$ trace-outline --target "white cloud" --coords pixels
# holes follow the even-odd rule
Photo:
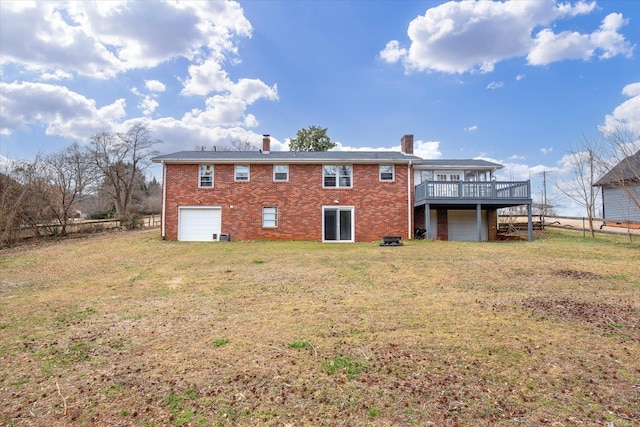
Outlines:
[[[615,108],[612,114],[605,115],[605,124],[599,127],[600,131],[604,133],[611,133],[621,131],[628,131],[638,133],[640,129],[640,81],[626,85],[622,90],[622,94],[630,98]]]
[[[442,155],[439,149],[439,142],[431,141],[421,141],[419,140],[414,142],[414,155],[426,159],[433,159],[438,158]],[[392,151],[397,152],[402,150],[400,145],[389,147],[355,147],[347,146],[335,140],[336,146],[331,151]]]
[[[542,148],[541,147],[540,152],[545,155],[550,154],[553,150],[553,148],[551,147],[549,148]]]
[[[527,76],[524,74],[519,74],[516,76],[516,80],[519,81],[525,78]]]
[[[9,134],[18,129],[26,129],[28,125],[39,124],[45,126],[47,135],[55,135],[73,139],[85,139],[101,131],[110,131],[116,123],[124,117],[126,104],[124,99],[119,99],[110,104],[100,108],[96,107],[95,101],[87,98],[65,87],[42,83],[8,83],[0,82],[0,121],[2,125],[0,131],[4,134]]]
[[[166,153],[187,150],[195,150],[198,146],[214,147],[230,147],[230,141],[235,140],[248,141],[262,147],[262,135],[248,130],[242,126],[216,127],[201,126],[196,121],[188,122],[170,117],[154,119],[147,118],[131,120],[123,123],[121,127],[125,129],[137,123],[146,124],[154,136],[162,141],[155,149]],[[283,143],[271,136],[271,151],[288,151],[288,143]]]
[[[504,87],[504,82],[500,81],[492,81],[492,82],[488,84],[486,88],[492,90],[498,89]]]
[[[149,90],[153,92],[164,92],[166,89],[166,85],[158,80],[145,80],[145,87]]]
[[[260,80],[256,79],[240,79],[237,84],[231,86],[230,91],[231,96],[244,100],[247,104],[251,104],[260,99],[274,100],[278,100],[277,86],[270,87]]]
[[[29,83],[3,84],[1,109],[2,125],[1,133],[8,134],[37,125],[45,127],[47,133],[74,139],[85,139],[101,131],[121,131],[140,120],[154,125],[171,135],[168,130],[181,129],[211,138],[253,132],[237,130],[242,126],[250,128],[260,125],[258,119],[247,111],[248,106],[261,99],[278,100],[277,85],[270,86],[257,79],[240,78],[232,82],[223,66],[240,62],[236,42],[238,37],[250,37],[252,28],[239,4],[233,1],[205,2],[156,1],[151,8],[147,2],[50,2],[30,3],[0,2],[2,21],[0,38],[3,42],[0,65],[12,64],[21,69],[37,73],[45,80],[72,80],[75,75],[114,80],[119,74],[135,70],[146,71],[171,61],[175,64],[187,64],[184,69],[182,94],[209,97],[196,100],[198,106],[183,114],[181,118],[167,118],[155,121],[150,118],[160,105],[158,95],[167,91],[167,84],[152,78],[144,79],[144,87],[133,87],[130,92],[140,98],[136,104],[143,117],[125,120],[125,99],[117,99],[111,104],[97,109],[95,101],[63,86]]]
[[[600,52],[598,56],[602,59],[607,59],[619,55],[630,56],[633,50],[631,45],[618,30],[629,22],[619,14],[613,13],[605,17],[599,29],[590,34],[565,31],[555,35],[551,29],[544,29],[536,35],[534,46],[527,57],[529,64],[534,65],[546,65],[553,62],[569,59],[589,60]]]
[[[41,79],[47,81],[51,80],[55,81],[66,80],[70,80],[74,77],[73,76],[72,74],[63,70],[57,69],[59,70],[56,70],[52,73],[44,73],[41,75]]]
[[[406,56],[408,52],[407,49],[401,48],[399,41],[393,40],[388,42],[384,50],[381,51],[379,55],[385,61],[389,63],[393,63],[397,62]]]
[[[205,100],[205,110],[193,109],[185,114],[182,119],[187,125],[191,126],[196,125],[209,127],[226,126],[241,126],[244,122],[244,113],[247,107],[246,103],[240,99],[229,96],[215,95]]]
[[[466,131],[471,132],[478,130],[480,128],[476,125],[471,126],[463,129]]]
[[[630,55],[633,48],[618,30],[628,22],[619,14],[610,14],[604,19],[600,28],[590,34],[571,32],[554,33],[552,29],[556,20],[591,13],[595,10],[596,2],[562,3],[558,4],[553,0],[522,1],[511,0],[502,2],[488,1],[477,1],[447,2],[427,10],[423,16],[416,17],[408,26],[409,48],[405,47],[397,40],[389,41],[379,55],[381,59],[389,63],[402,62],[407,71],[438,71],[448,73],[491,72],[497,63],[510,58],[526,56],[531,65],[542,65],[566,59],[587,59],[598,53],[600,58],[607,58],[618,55]],[[538,28],[542,29],[533,35]]]
[[[159,104],[153,97],[146,95],[143,100],[139,102],[138,107],[139,109],[143,110],[143,114],[144,116],[148,116],[152,114],[159,105]]]
[[[182,95],[206,95],[212,92],[221,92],[229,90],[232,83],[229,78],[227,72],[223,69],[221,64],[218,60],[211,58],[199,64],[194,65],[190,65],[188,69],[189,77],[183,84]]]
[[[233,55],[238,52],[233,40],[235,36],[251,37],[251,26],[237,2],[184,2],[156,1],[151,8],[147,2],[52,2],[24,3],[18,7],[12,2],[0,2],[3,24],[0,28],[0,38],[3,42],[3,52],[0,64],[13,63],[33,71],[49,73],[54,70],[60,69],[95,78],[111,78],[122,72],[133,69],[150,68],[172,59],[183,57],[189,60],[205,60],[212,57],[221,62],[227,55]]]

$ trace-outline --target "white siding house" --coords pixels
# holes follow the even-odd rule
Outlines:
[[[605,222],[614,223],[640,222],[640,150],[634,154],[627,157],[615,166],[606,174],[596,182],[595,186],[602,187],[602,197],[603,215]]]

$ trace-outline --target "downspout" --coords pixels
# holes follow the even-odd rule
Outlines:
[[[162,207],[161,228],[161,236],[162,240],[166,239],[165,229],[166,207],[166,166],[163,159],[162,164],[162,186],[163,190],[162,203]]]
[[[410,240],[412,236],[412,209],[413,211],[411,192],[411,178],[412,172],[411,174],[412,161],[410,160],[408,164],[407,173],[408,177],[407,181],[408,203],[408,210],[407,214],[408,224],[408,234],[407,239]]]

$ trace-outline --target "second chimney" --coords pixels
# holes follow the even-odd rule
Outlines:
[[[401,151],[405,154],[413,154],[413,135],[411,134],[406,134],[408,135],[404,135],[401,139]]]
[[[263,135],[262,153],[264,154],[268,154],[270,151],[270,135],[266,134],[268,135]]]

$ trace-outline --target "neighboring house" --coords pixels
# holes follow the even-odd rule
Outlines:
[[[640,222],[640,174],[640,150],[634,154],[627,157],[617,164],[594,184],[602,188],[602,196],[603,216],[606,223],[619,223]]]
[[[525,189],[529,193],[529,183],[505,183],[504,187],[491,180],[493,171],[501,166],[493,163],[473,160],[447,162],[425,160],[413,155],[413,135],[405,135],[401,141],[401,152],[378,151],[270,152],[270,136],[264,135],[262,151],[187,151],[154,157],[152,161],[163,164],[162,237],[168,240],[194,241],[233,240],[315,240],[325,242],[381,241],[382,236],[399,236],[406,239],[413,238],[414,228],[441,229],[448,232],[429,233],[428,237],[448,240],[494,240],[497,221],[495,208],[528,203],[530,213],[531,198],[501,196]],[[474,226],[475,234],[469,234],[469,208],[481,222]],[[440,181],[440,173],[448,173],[446,181]],[[471,186],[459,187],[466,179]],[[436,193],[426,196],[434,188]]]

